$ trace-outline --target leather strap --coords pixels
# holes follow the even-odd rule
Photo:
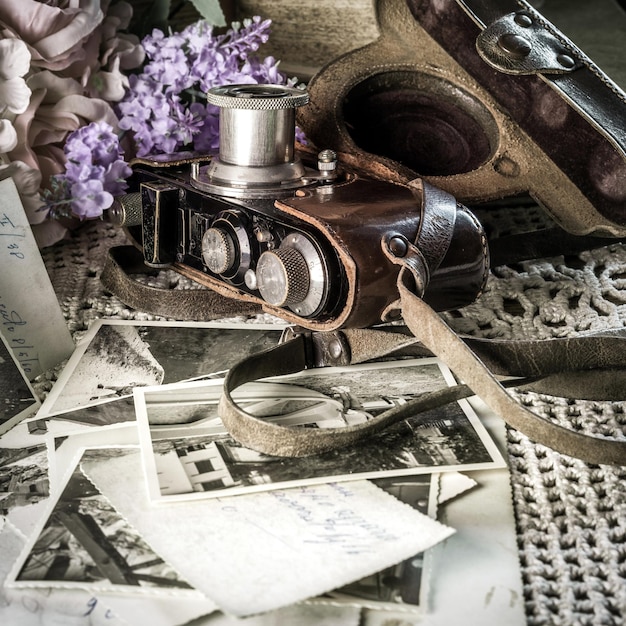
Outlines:
[[[232,435],[244,445],[268,454],[291,456],[306,456],[351,445],[409,416],[476,394],[509,424],[537,442],[591,463],[626,465],[626,442],[589,436],[552,423],[525,408],[506,391],[507,386],[524,386],[566,397],[578,397],[581,390],[586,398],[601,400],[624,400],[626,395],[626,335],[617,331],[561,339],[520,341],[488,340],[459,337],[430,306],[414,294],[413,273],[403,269],[398,280],[402,313],[411,335],[374,329],[349,329],[327,333],[298,334],[293,340],[251,357],[234,366],[227,375],[219,413]],[[392,353],[417,356],[436,355],[466,384],[423,395],[402,406],[391,409],[362,425],[339,429],[301,429],[281,426],[260,420],[242,410],[232,399],[232,391],[245,383],[267,377],[294,373],[309,367],[356,364]],[[131,278],[129,274],[147,272],[142,253],[131,245],[111,249],[101,278],[105,287],[129,306],[158,315],[183,320],[204,320],[258,313],[258,306],[226,298],[208,289],[172,290],[150,287]],[[525,377],[504,383],[503,376]]]
[[[152,287],[132,278],[131,275],[151,273],[155,271],[145,265],[142,252],[133,246],[118,246],[110,249],[101,276],[101,281],[105,289],[116,295],[125,304],[132,308],[160,316],[180,320],[207,320],[246,315],[253,315],[262,311],[259,305],[228,298],[200,285],[194,289],[177,290]]]
[[[584,370],[601,372],[601,381],[615,368],[622,367],[626,337],[609,333],[561,340],[514,342],[463,341],[431,307],[413,293],[408,271],[403,269],[398,280],[403,316],[414,338],[376,330],[344,331],[343,336],[352,353],[343,362],[357,363],[385,354],[383,335],[388,337],[387,351],[406,348],[417,342],[448,365],[464,384],[421,396],[401,407],[396,407],[363,424],[339,429],[304,429],[271,423],[245,412],[233,401],[232,392],[241,385],[261,378],[294,373],[325,360],[324,354],[337,355],[338,350],[315,351],[315,344],[308,345],[304,335],[240,362],[227,373],[219,406],[219,415],[232,436],[246,446],[268,454],[283,456],[307,456],[354,444],[402,419],[456,400],[476,394],[511,426],[519,430],[536,442],[590,463],[626,465],[626,441],[587,435],[551,422],[527,409],[506,391],[506,386],[525,386],[533,382],[525,379],[502,382],[477,353],[482,351],[496,371],[544,377],[548,385],[552,377],[558,382],[564,371]],[[613,389],[614,395],[624,397],[626,391],[620,393]]]
[[[218,413],[229,433],[238,441],[248,447],[270,455],[296,457],[310,456],[356,444],[402,420],[474,395],[471,387],[462,384],[423,394],[388,410],[362,424],[342,428],[320,429],[307,429],[290,426],[282,426],[256,417],[244,411],[233,401],[232,392],[243,384],[267,377],[294,374],[307,368],[307,351],[305,335],[300,335],[269,350],[251,356],[231,368],[225,380],[223,393],[218,408]],[[522,385],[526,382],[516,379],[515,384]]]
[[[621,465],[626,464],[626,441],[593,437],[553,423],[528,410],[509,394],[485,364],[432,309],[421,300],[415,297],[405,283],[403,270],[398,281],[406,323],[422,344],[434,353],[497,414],[503,417],[509,425],[522,432],[535,442],[544,444],[560,452],[583,460],[589,463]],[[580,362],[587,370],[595,353],[580,354],[571,348],[576,347],[576,341],[572,338],[568,344],[563,344],[566,359],[563,363],[563,370]],[[595,356],[602,366],[602,353],[598,351]]]
[[[607,76],[577,47],[525,0],[501,0],[497,2],[481,0],[458,0],[470,17],[484,30],[476,45],[479,53],[488,62],[501,71],[513,74],[537,74],[560,93],[604,134],[608,137],[621,154],[626,158],[626,130],[622,122],[626,104],[624,92]],[[521,12],[527,13],[538,26],[534,28],[528,28],[523,24],[520,32],[536,44],[532,54],[517,61],[514,54],[503,62],[496,51],[501,50],[497,42],[501,27],[503,32],[515,34],[516,17]]]

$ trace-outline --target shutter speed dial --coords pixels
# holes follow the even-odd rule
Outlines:
[[[265,301],[275,306],[287,307],[302,316],[308,316],[316,313],[325,302],[328,290],[326,264],[316,245],[303,233],[290,233],[283,240],[279,248],[263,252],[259,257],[254,274],[250,271],[246,277],[246,285],[256,287]]]
[[[211,227],[205,232],[202,238],[202,258],[205,264],[210,271],[216,274],[223,274],[232,268],[236,259],[236,248],[232,238],[225,230],[219,228]]]
[[[228,210],[220,213],[210,226],[202,233],[201,242],[201,258],[206,269],[212,273],[218,275],[232,284],[239,285],[243,283],[245,273],[250,267],[252,259],[252,252],[246,217],[240,211]]]

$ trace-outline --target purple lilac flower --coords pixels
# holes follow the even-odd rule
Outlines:
[[[133,134],[138,156],[161,153],[171,154],[181,149],[193,149],[204,152],[217,150],[218,144],[218,108],[206,104],[204,95],[211,87],[231,83],[269,83],[293,85],[295,81],[288,81],[278,70],[278,63],[271,57],[261,60],[250,55],[268,40],[271,21],[256,17],[241,24],[235,23],[225,34],[214,35],[212,26],[205,21],[200,21],[187,27],[182,31],[169,36],[156,29],[142,41],[146,54],[147,62],[141,75],[130,77],[127,95],[119,105],[120,128]]]
[[[104,122],[94,122],[75,131],[68,136],[64,148],[66,159],[66,170],[64,174],[53,176],[51,182],[51,188],[43,194],[44,208],[50,215],[55,217],[72,215],[81,219],[98,217],[113,204],[114,196],[124,193],[127,188],[126,179],[133,173],[123,158],[123,152],[120,147],[118,138],[111,126]]]
[[[113,131],[110,125],[104,122],[95,122],[78,129],[69,135],[65,144],[64,151],[69,161],[81,162],[86,158],[95,164],[107,166],[120,158],[121,154],[118,138]]]
[[[102,215],[104,209],[109,208],[112,204],[114,199],[112,194],[104,190],[103,181],[98,179],[88,179],[90,180],[73,183],[71,187],[72,198],[70,204],[73,214],[81,219],[98,217]]]

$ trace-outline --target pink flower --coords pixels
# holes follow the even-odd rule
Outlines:
[[[72,79],[59,77],[46,70],[35,74],[27,81],[33,92],[27,111],[15,118],[14,123],[18,139],[18,146],[7,155],[12,160],[19,160],[31,167],[40,170],[45,185],[51,176],[62,172],[65,165],[65,157],[62,146],[69,133],[93,121],[105,121],[117,130],[117,119],[111,107],[106,101],[85,96],[79,83]]]
[[[111,105],[123,98],[129,79],[122,73],[143,63],[144,51],[137,37],[120,32],[128,27],[133,11],[129,2],[118,2],[109,9],[110,0],[0,0],[0,119],[6,111],[6,120],[0,120],[0,152],[6,153],[4,160],[20,163],[27,171],[39,173],[39,194],[49,187],[51,178],[65,171],[64,143],[70,133],[95,121],[108,123],[117,133],[119,123]],[[28,198],[25,207],[39,245],[49,245],[64,235],[69,222],[60,220],[44,220],[46,214]],[[87,212],[92,212],[90,202],[103,200],[97,193],[84,194],[88,201]]]
[[[68,7],[64,0],[51,0],[45,3],[34,0],[3,0],[0,4],[0,26],[4,37],[20,39],[28,45],[35,66],[53,70],[61,70],[66,68],[77,60],[84,57],[84,41],[104,19],[99,0],[77,0]]]
[[[87,95],[113,102],[121,100],[128,85],[128,77],[121,71],[136,68],[143,62],[145,54],[138,37],[119,31],[128,27],[133,11],[131,5],[126,2],[119,2],[109,8],[109,0],[103,0],[102,7],[106,14],[102,22],[87,39],[84,46],[85,55],[63,71],[63,75],[73,77],[81,83]]]

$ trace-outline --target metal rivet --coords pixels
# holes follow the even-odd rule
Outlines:
[[[520,166],[513,160],[506,156],[500,156],[494,163],[494,168],[497,173],[505,177],[510,178],[516,177],[520,175]]]
[[[576,65],[576,61],[572,57],[564,53],[562,53],[557,56],[557,60],[560,65],[567,69],[572,69]]]
[[[390,238],[387,245],[389,250],[394,256],[399,258],[403,257],[407,254],[408,250],[408,243],[405,238],[400,235],[397,235]]]
[[[510,55],[519,58],[523,58],[529,55],[532,49],[531,43],[526,39],[518,34],[508,33],[501,36],[498,40],[498,44],[500,48]]]
[[[532,26],[533,22],[532,17],[528,13],[524,12],[520,12],[515,14],[514,20],[516,24],[525,28]]]
[[[343,348],[340,341],[337,339],[333,339],[328,345],[328,350],[331,357],[336,360],[341,356],[343,352]]]

